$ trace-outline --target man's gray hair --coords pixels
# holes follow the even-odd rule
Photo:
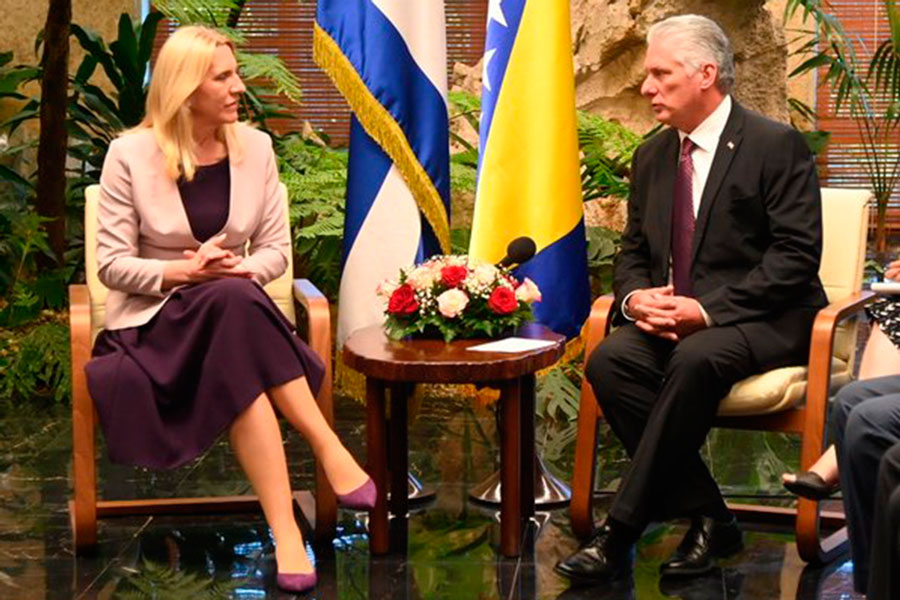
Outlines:
[[[682,43],[674,51],[676,59],[695,73],[703,63],[715,63],[718,68],[716,86],[724,94],[730,93],[734,83],[734,63],[732,46],[727,36],[716,22],[704,16],[690,14],[670,17],[651,26],[647,34],[648,44],[656,37],[671,36],[678,37]]]

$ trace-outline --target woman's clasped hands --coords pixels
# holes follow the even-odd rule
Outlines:
[[[170,261],[166,266],[164,277],[164,287],[192,283],[197,283],[227,277],[249,278],[253,277],[253,272],[242,266],[243,257],[236,255],[231,251],[221,247],[226,237],[225,232],[207,240],[195,250],[188,249],[183,251],[185,259]]]

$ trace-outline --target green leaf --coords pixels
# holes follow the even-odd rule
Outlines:
[[[26,188],[28,191],[35,191],[35,185],[20,175],[19,173],[7,166],[0,164],[0,180],[4,180],[11,181]]]

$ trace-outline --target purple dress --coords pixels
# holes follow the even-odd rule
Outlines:
[[[257,282],[227,278],[178,288],[154,317],[143,326],[100,332],[93,349],[92,359],[86,366],[88,387],[96,405],[111,461],[154,468],[175,468],[197,458],[265,390],[305,375],[313,394],[317,393],[324,376],[324,364],[296,335],[293,327]],[[230,183],[227,159],[219,163],[199,168],[193,181],[178,183],[193,234],[199,241],[212,237],[225,226],[228,216]]]

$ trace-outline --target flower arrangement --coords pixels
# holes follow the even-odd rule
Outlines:
[[[445,255],[434,257],[417,266],[401,269],[398,280],[386,280],[379,285],[377,293],[386,303],[385,329],[390,337],[397,339],[416,334],[439,334],[448,342],[456,338],[491,337],[516,328],[533,318],[531,304],[541,300],[541,293],[536,284],[526,277],[521,283],[513,277],[508,269],[487,263],[474,263],[463,255]]]

